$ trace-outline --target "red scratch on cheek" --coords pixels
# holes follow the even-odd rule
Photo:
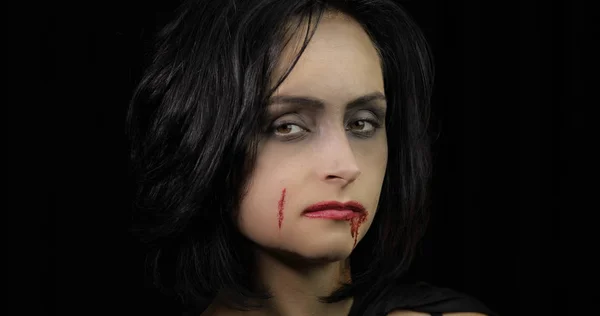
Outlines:
[[[360,226],[365,222],[368,216],[368,212],[366,210],[364,213],[357,217],[351,218],[349,222],[351,229],[351,235],[354,239],[354,244],[353,248],[355,248],[357,243],[358,234]]]
[[[285,187],[282,191],[282,195],[279,201],[278,206],[278,218],[279,230],[281,230],[281,228],[282,222],[284,217],[283,212],[285,201],[286,189]]]

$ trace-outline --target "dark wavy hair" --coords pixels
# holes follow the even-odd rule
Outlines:
[[[273,297],[271,292],[251,287],[250,276],[254,268],[250,241],[243,237],[234,223],[234,218],[257,155],[257,143],[262,135],[267,100],[293,68],[309,41],[324,12],[330,10],[345,13],[360,23],[372,40],[380,55],[388,108],[385,120],[388,143],[388,162],[378,209],[370,229],[350,256],[352,282],[341,286],[321,301],[331,303],[351,297],[361,297],[368,302],[393,280],[398,280],[409,268],[428,221],[431,168],[430,102],[433,82],[433,65],[428,45],[421,31],[401,6],[390,0],[213,0],[209,1],[186,1],[178,8],[175,18],[156,34],[154,53],[133,95],[127,115],[127,131],[131,152],[130,173],[135,189],[132,193],[133,207],[132,233],[148,246],[147,265],[148,277],[163,293],[179,297],[185,305],[198,307],[218,298],[231,307],[247,310],[261,305],[250,303]],[[269,81],[282,52],[303,21],[309,24],[301,51],[278,82]]]

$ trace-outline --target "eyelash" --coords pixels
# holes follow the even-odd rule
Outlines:
[[[373,126],[373,131],[365,134],[369,135],[361,135],[361,132],[354,133],[357,137],[365,139],[368,138],[373,137],[374,135],[381,126],[381,124],[376,120],[368,118],[360,119],[352,121],[351,123],[359,122],[361,121],[369,123]],[[277,135],[274,135],[274,131],[280,127],[288,125],[292,125],[297,126],[306,131],[310,131],[296,122],[290,121],[283,121],[273,126],[268,130],[269,134],[273,135],[277,137]],[[286,140],[292,140],[297,139],[302,137],[302,135],[298,136],[279,136]]]

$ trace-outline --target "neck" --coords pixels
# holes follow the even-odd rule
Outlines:
[[[348,315],[352,303],[352,299],[330,304],[320,302],[318,298],[328,296],[344,282],[351,282],[350,277],[349,260],[344,260],[335,262],[317,263],[308,264],[300,261],[292,262],[285,262],[265,252],[257,252],[258,265],[257,281],[270,290],[274,297],[265,303],[265,315],[274,316],[316,315]]]
[[[263,308],[247,312],[223,311],[216,314],[230,315],[275,316],[303,316],[307,315],[318,316],[322,315],[335,316],[345,316],[349,314],[353,302],[352,298],[331,304],[320,302],[319,297],[324,297],[329,295],[340,286],[342,282],[351,283],[349,264],[349,259],[335,262],[303,264],[285,262],[263,251],[258,251],[257,256],[257,271],[255,281],[271,291],[273,297],[263,303]]]

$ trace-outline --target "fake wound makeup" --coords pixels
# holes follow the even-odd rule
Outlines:
[[[287,188],[283,188],[281,195],[281,197],[278,203],[278,226],[280,231],[281,229],[282,223],[284,218],[284,214],[283,212],[285,203],[286,189]]]
[[[350,232],[350,236],[354,239],[353,248],[355,248],[357,243],[359,232],[360,226],[367,220],[369,213],[360,205],[361,210],[358,216],[349,216],[346,220],[349,224]],[[286,197],[287,188],[282,188],[281,196],[278,202],[277,209],[278,210],[277,215],[279,232],[281,232],[282,225],[284,218],[284,212]],[[338,220],[336,219],[329,219],[325,218],[324,220]],[[318,219],[321,217],[316,217],[314,218]],[[323,206],[319,208],[324,208]]]

